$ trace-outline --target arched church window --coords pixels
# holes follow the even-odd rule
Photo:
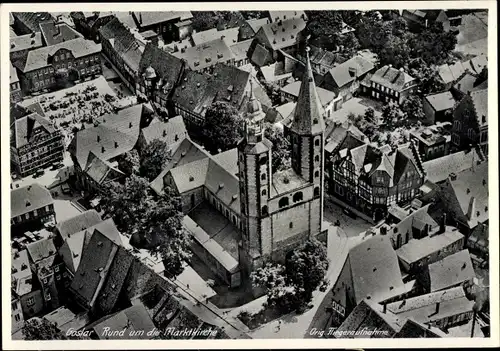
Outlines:
[[[261,176],[261,180],[264,180],[262,181],[266,180],[266,175],[264,172]]]
[[[319,162],[319,155],[316,155],[314,158],[314,160],[315,162]]]
[[[263,189],[261,193],[262,196],[266,196],[267,194],[267,193],[266,189]]]
[[[289,224],[289,228],[292,229],[293,227],[293,222],[290,222]]]
[[[320,188],[318,187],[317,186],[314,190],[314,195],[315,197],[319,197],[320,195]]]
[[[319,171],[315,171],[314,176],[315,178],[319,177]]]
[[[320,138],[315,139],[315,143],[314,141],[315,146],[319,146],[320,144]]]
[[[260,158],[259,161],[259,165],[266,165],[268,161],[268,160],[267,156],[264,156]]]
[[[289,205],[289,201],[288,197],[284,197],[279,200],[279,207],[281,208]]]
[[[318,124],[318,120],[316,117],[313,121],[313,124]]]
[[[303,195],[302,192],[298,192],[294,194],[293,197],[293,201],[296,202],[301,201],[303,199]]]

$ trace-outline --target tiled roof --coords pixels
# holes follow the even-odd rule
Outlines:
[[[52,134],[56,132],[56,131],[50,122],[46,119],[42,117],[37,113],[34,113],[18,119],[12,124],[11,128],[13,128],[13,146],[19,148],[25,145],[30,143],[35,136],[39,136],[39,133],[48,134]]]
[[[451,92],[447,91],[448,92],[444,92],[436,94],[426,96],[425,98],[433,108],[436,111],[442,111],[446,110],[451,109],[453,108],[456,102]]]
[[[458,61],[451,65],[445,64],[438,67],[438,72],[441,79],[445,84],[451,83],[461,78],[467,70],[473,74],[479,74],[485,66],[487,68],[487,59],[485,56],[481,55],[473,58],[473,59],[466,61]]]
[[[331,122],[327,127],[325,134],[326,141],[325,144],[325,151],[332,153],[336,149],[349,133],[359,139],[357,140],[367,138],[358,128],[353,125],[341,126],[343,125],[337,126]]]
[[[233,54],[235,61],[242,60],[246,58],[247,58],[249,49],[252,43],[251,39],[243,41],[230,45],[230,49]]]
[[[406,235],[406,233],[411,233],[412,229],[423,224],[427,224],[430,230],[437,227],[438,225],[432,217],[430,216],[429,211],[430,204],[420,208],[417,210],[406,216],[398,223],[390,229],[390,233],[393,243],[397,242],[396,238],[397,234]]]
[[[473,279],[476,277],[468,249],[464,249],[428,266],[430,281],[430,292],[439,291]]]
[[[36,209],[40,209],[46,206],[53,204],[53,200],[51,195],[48,189],[37,183],[33,184],[11,190],[11,218],[19,216],[32,211]]]
[[[316,89],[322,106],[325,106],[335,99],[335,93],[331,91],[321,88],[317,87]],[[281,88],[282,91],[295,97],[298,97],[300,90],[301,85],[301,81],[295,81],[295,82],[288,84]]]
[[[455,288],[448,289],[444,291],[434,292],[414,297],[400,301],[393,302],[387,304],[387,310],[395,314],[399,314],[420,308],[425,306],[432,305],[438,302],[443,302],[460,298],[465,297],[465,293],[462,287],[453,287]]]
[[[87,176],[98,184],[102,184],[105,180],[110,178],[113,179],[117,177],[124,176],[124,173],[119,170],[119,169],[108,162],[99,158],[92,150],[89,154],[87,161],[87,164],[84,170],[86,171]]]
[[[254,34],[258,32],[258,31],[262,26],[270,23],[269,18],[265,17],[264,18],[258,19],[251,19],[246,21],[249,26],[250,26],[254,33]]]
[[[478,120],[479,126],[486,126],[488,123],[488,89],[483,89],[485,90],[480,90],[472,91],[470,94],[476,113]]]
[[[331,69],[329,72],[336,84],[340,88],[353,81],[357,78],[371,71],[375,67],[372,62],[369,61],[360,56],[356,56],[343,63]],[[350,68],[355,70],[351,75]]]
[[[14,250],[11,251],[11,267],[12,269],[11,274],[13,279],[19,280],[25,277],[31,277],[32,273],[28,256],[28,253],[26,249],[20,251]],[[19,296],[24,294],[21,294],[18,292]]]
[[[145,11],[141,12],[133,12],[136,21],[140,27],[146,27],[151,25],[158,24],[178,19],[182,21],[189,19],[193,17],[190,11]]]
[[[475,301],[470,301],[464,296],[460,296],[460,293],[452,293],[455,297],[446,297],[447,290],[424,295],[423,295],[405,300],[405,304],[411,305],[412,309],[408,308],[403,312],[396,313],[398,317],[412,318],[419,322],[424,323],[432,322],[464,313],[471,313]],[[386,309],[391,310],[391,305],[400,306],[404,303],[398,301],[388,305]],[[438,314],[436,313],[437,309],[436,305],[438,302],[440,306]]]
[[[69,148],[70,153],[76,156],[77,161],[82,169],[86,168],[90,152],[92,152],[102,160],[107,161],[128,151],[134,148],[138,140],[140,129],[140,124],[144,106],[143,104],[138,104],[121,110],[116,114],[112,113],[99,118],[102,123],[95,127],[80,130],[73,139]]]
[[[71,283],[71,289],[84,301],[86,305],[90,305],[96,295],[101,284],[106,279],[108,266],[113,260],[117,250],[117,245],[115,244],[100,232],[96,231],[92,236],[86,248],[83,252],[78,268]]]
[[[26,60],[18,60],[13,64],[23,72],[28,72],[49,66],[50,65],[48,61],[50,56],[54,55],[58,50],[63,49],[71,51],[71,52],[75,58],[79,58],[98,53],[101,51],[101,45],[89,40],[82,38],[78,38],[72,40],[46,47],[39,48],[28,52]]]
[[[486,221],[486,223],[485,224],[481,223],[478,224],[470,234],[468,239],[469,247],[472,245],[476,246],[476,245],[484,250],[488,250],[489,248],[489,226]]]
[[[220,153],[213,156],[214,161],[220,165],[231,174],[237,174],[239,170],[238,165],[238,152],[237,148],[234,148]]]
[[[463,93],[466,94],[471,91],[474,87],[474,84],[476,80],[476,76],[473,75],[468,73],[465,73],[462,77],[454,86],[454,88]]]
[[[196,33],[193,33],[191,37],[195,47],[196,46],[218,39],[223,39],[227,46],[235,45],[238,41],[239,26],[234,28],[231,28],[219,31],[215,28],[200,32]]]
[[[84,327],[89,323],[90,319],[88,313],[82,313],[76,314],[66,307],[63,306],[43,316],[43,318],[53,323],[57,323],[57,328],[64,333],[68,332],[71,329],[75,330],[79,330]]]
[[[357,304],[370,295],[370,301],[378,302],[380,296],[384,295],[391,291],[404,286],[398,262],[398,258],[392,246],[388,237],[379,235],[368,239],[354,247],[349,252],[349,259],[354,285],[354,293]]]
[[[273,50],[277,50],[285,48],[296,44],[298,34],[306,27],[306,22],[301,18],[297,18],[295,19],[285,20],[281,22],[276,22],[263,25],[259,30],[259,32],[262,31],[267,41],[266,44],[270,46]]]
[[[359,303],[338,328],[335,332],[338,338],[357,338],[361,337],[368,338],[390,337],[399,331],[400,331],[403,326],[405,319],[399,318],[391,312],[384,313],[381,305],[377,304],[365,299]],[[388,335],[373,333],[374,334],[362,333],[369,330],[374,330],[383,331],[389,333]]]
[[[161,86],[167,93],[173,88],[179,77],[183,69],[183,62],[178,58],[157,47],[153,43],[148,43],[145,48],[142,57],[140,61],[138,73],[142,75],[148,67],[152,67],[155,71],[157,77],[161,78]]]
[[[40,24],[40,30],[45,41],[47,46],[51,46],[63,42],[83,37],[82,35],[66,24],[56,24],[52,22],[48,22]]]
[[[259,43],[257,43],[252,53],[251,60],[253,63],[259,67],[270,64],[273,62],[272,55],[267,48],[262,45]],[[252,44],[251,47],[253,46]]]
[[[52,238],[49,238],[40,240],[27,244],[26,248],[31,259],[34,263],[50,257],[56,254],[56,250]]]
[[[279,66],[283,66],[284,65],[280,62],[276,62],[265,66],[260,66],[260,70],[266,82],[273,82],[287,79],[292,78],[293,74],[293,72],[287,72],[279,69]]]
[[[55,225],[58,232],[61,236],[64,241],[73,234],[79,232],[96,225],[102,221],[102,219],[98,213],[94,210],[88,210],[64,221],[59,222]]]
[[[170,146],[185,139],[188,135],[182,116],[178,116],[171,118],[166,122],[162,122],[153,124],[147,127],[142,129],[141,132],[147,144],[156,139],[161,140],[165,142]]]
[[[151,318],[143,304],[139,303],[132,306],[115,314],[114,314],[103,320],[98,324],[92,327],[101,340],[138,339],[145,340],[153,338],[153,333],[148,333],[148,332],[156,329],[156,328]],[[112,330],[120,331],[125,330],[123,336],[107,336],[105,332],[109,327]],[[144,333],[138,333],[138,335],[133,334],[137,331],[144,331]]]
[[[403,71],[403,72],[387,65],[377,70],[372,76],[370,81],[392,89],[399,92],[405,89],[405,84],[416,81],[415,79]]]
[[[177,191],[181,194],[192,190],[202,186],[205,184],[208,169],[209,159],[205,157],[205,159],[198,160],[184,165],[173,168],[169,171],[175,185]]]
[[[471,218],[468,218],[470,224],[473,228],[478,222],[481,223],[487,220],[489,216],[487,209],[489,202],[488,175],[488,162],[487,161],[478,165],[476,164],[471,168],[456,174],[456,180],[449,178],[448,181],[451,186],[453,193],[457,200],[459,208],[454,210],[461,211],[462,215],[467,215],[471,202],[474,202],[475,211],[472,211]]]
[[[10,52],[13,53],[18,51],[35,49],[39,48],[43,46],[42,35],[39,31],[35,33],[12,37],[10,39]]]
[[[418,261],[421,259],[426,257],[431,254],[449,246],[458,241],[463,239],[464,237],[461,233],[456,230],[454,231],[447,231],[444,233],[432,236],[433,237],[427,236],[421,239],[415,239],[411,240],[400,248],[396,250],[398,257],[408,263],[413,263]]]
[[[481,160],[481,157],[475,149],[471,149],[470,151],[462,151],[424,162],[422,164],[426,174],[427,179],[434,183],[438,183],[447,179],[451,173],[459,174],[458,173],[471,168],[474,164]]]
[[[55,21],[53,17],[50,13],[46,12],[12,12],[15,19],[22,23],[33,32],[40,32],[39,24],[49,21],[53,22]]]
[[[203,69],[214,65],[217,63],[224,63],[234,58],[233,54],[224,40],[219,38],[193,47],[187,48],[184,52],[178,51],[171,54],[186,61],[189,67],[193,70],[203,70]]]
[[[307,20],[307,17],[304,11],[300,10],[293,10],[289,11],[269,11],[269,17],[272,22],[277,22],[280,20],[285,21],[285,20],[302,18],[306,20]]]

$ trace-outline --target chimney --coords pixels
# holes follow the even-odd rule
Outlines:
[[[348,72],[349,70],[349,75],[352,77],[356,77],[357,75],[357,69],[354,67],[349,67]]]
[[[129,128],[132,128],[132,122],[129,123]]]
[[[117,148],[118,146],[118,142],[115,141],[114,143],[114,147]]]
[[[105,152],[105,148],[103,146],[101,149],[102,154],[103,153]]]
[[[435,314],[438,314],[440,309],[440,302],[437,302],[436,305],[436,309]]]
[[[445,212],[442,217],[441,224],[440,222],[440,227],[439,234],[441,234],[445,232],[447,216]]]
[[[453,181],[455,181],[457,179],[457,175],[455,173],[451,173],[450,175],[450,179]]]
[[[100,137],[101,136],[97,135],[97,142],[100,142]]]
[[[387,228],[384,226],[383,225],[380,229],[380,234],[385,235],[387,234]]]
[[[384,314],[387,313],[387,302],[384,302],[383,305],[383,312]]]
[[[476,209],[476,202],[475,197],[471,197],[470,201],[469,202],[467,214],[467,218],[470,220],[472,220],[472,218],[475,212],[476,212],[475,207]]]

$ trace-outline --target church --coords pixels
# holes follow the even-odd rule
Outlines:
[[[200,146],[189,139],[184,140],[173,153],[172,159],[163,171],[151,184],[152,189],[160,195],[167,185],[175,190],[182,198],[184,216],[184,225],[193,238],[192,251],[215,273],[232,287],[236,287],[254,271],[268,261],[284,262],[286,254],[311,237],[315,237],[323,231],[324,173],[324,137],[325,125],[320,101],[317,93],[309,58],[307,53],[307,68],[302,81],[297,103],[289,122],[284,128],[291,145],[291,168],[273,174],[271,170],[272,158],[272,143],[265,138],[263,125],[265,114],[260,103],[253,94],[251,89],[244,117],[245,124],[243,137],[236,148],[216,155],[211,155]]]

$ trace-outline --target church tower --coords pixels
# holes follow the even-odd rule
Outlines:
[[[269,196],[271,191],[272,174],[271,169],[271,155],[272,143],[264,137],[264,131],[263,124],[265,116],[260,103],[253,94],[253,81],[251,80],[250,96],[244,117],[244,136],[238,145],[239,188],[240,200],[242,239],[240,245],[240,265],[247,274],[262,263],[262,257],[266,254],[263,249],[265,237],[270,231],[270,223],[268,205]]]
[[[314,194],[318,203],[313,206],[317,208],[316,214],[311,211],[311,226],[310,230],[311,234],[320,232],[322,227],[323,218],[324,186],[324,136],[325,126],[322,115],[323,111],[318,95],[315,84],[309,57],[310,48],[306,47],[306,68],[301,85],[296,107],[292,114],[292,121],[287,130],[292,149],[291,156],[293,170],[307,181],[314,185]]]

